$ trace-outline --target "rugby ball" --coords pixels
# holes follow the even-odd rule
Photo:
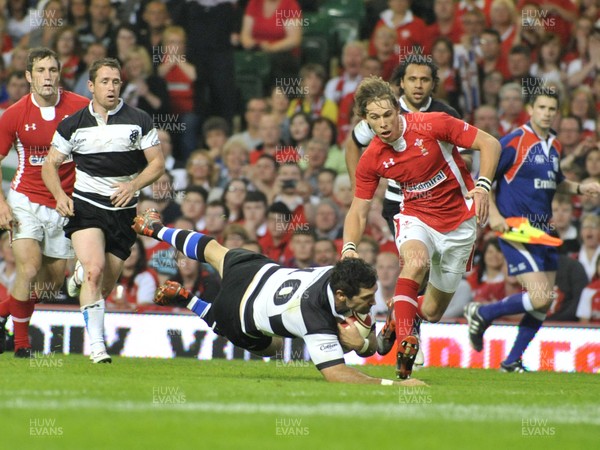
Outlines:
[[[352,311],[351,315],[346,318],[346,322],[341,325],[345,327],[350,325],[348,324],[353,324],[358,330],[360,334],[363,338],[368,338],[373,324],[373,320],[370,314],[363,314]]]

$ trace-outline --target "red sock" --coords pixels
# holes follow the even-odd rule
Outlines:
[[[396,336],[399,342],[405,337],[413,333],[414,322],[418,307],[417,296],[419,287],[419,283],[406,278],[398,278],[396,285],[394,299],[394,306],[396,329]]]
[[[29,323],[30,319],[35,307],[35,300],[21,301],[17,300],[11,295],[9,299],[9,309],[13,320],[14,328],[15,350],[22,348],[29,348],[30,346],[28,331]]]
[[[10,306],[9,308],[10,300],[10,296],[0,302],[0,317],[7,317],[10,313]]]

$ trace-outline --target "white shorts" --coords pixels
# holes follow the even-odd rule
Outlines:
[[[447,233],[440,233],[414,216],[397,214],[394,218],[396,244],[399,251],[402,244],[407,241],[416,240],[423,242],[428,249],[430,261],[430,267],[429,282],[438,290],[448,293],[454,293],[463,275],[471,266],[476,236],[476,218],[474,217],[465,221],[456,229]]]
[[[66,238],[63,229],[69,218],[62,217],[55,209],[46,206],[31,202],[27,196],[11,189],[7,197],[7,202],[11,208],[14,221],[12,232],[12,240],[25,239],[32,239],[40,242],[42,254],[51,258],[68,259],[74,257],[74,252],[70,239]]]

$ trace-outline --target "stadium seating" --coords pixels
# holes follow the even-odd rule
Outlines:
[[[271,69],[271,65],[268,55],[263,52],[241,50],[235,52],[234,56],[235,66],[235,79],[236,87],[239,93],[239,98],[243,106],[249,98],[265,96],[265,88]]]

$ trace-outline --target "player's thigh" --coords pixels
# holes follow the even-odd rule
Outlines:
[[[435,250],[435,245],[432,239],[427,226],[415,217],[399,214],[394,217],[396,234],[395,239],[402,263],[402,276],[412,278],[417,274],[422,273],[426,270],[429,265],[429,261]]]
[[[16,240],[13,240],[11,245],[16,264],[19,269],[20,267],[22,272],[24,269],[32,280],[40,269],[42,264],[42,254],[39,240],[32,239],[30,238],[21,238]],[[26,270],[23,268],[30,268]]]
[[[282,337],[276,336],[272,336],[270,345],[266,349],[258,351],[254,350],[253,353],[259,356],[271,357],[273,356],[282,355],[284,341]]]
[[[85,228],[73,232],[71,238],[77,258],[81,263],[85,270],[89,270],[89,267],[93,265],[101,267],[103,270],[105,262],[105,239],[103,231],[98,228]]]
[[[434,236],[435,246],[436,250],[431,262],[429,281],[437,290],[452,295],[456,290],[465,272],[470,269],[474,251],[474,244],[476,237],[476,220],[473,218],[464,222],[456,229],[446,233],[441,233],[431,229],[431,232]]]

